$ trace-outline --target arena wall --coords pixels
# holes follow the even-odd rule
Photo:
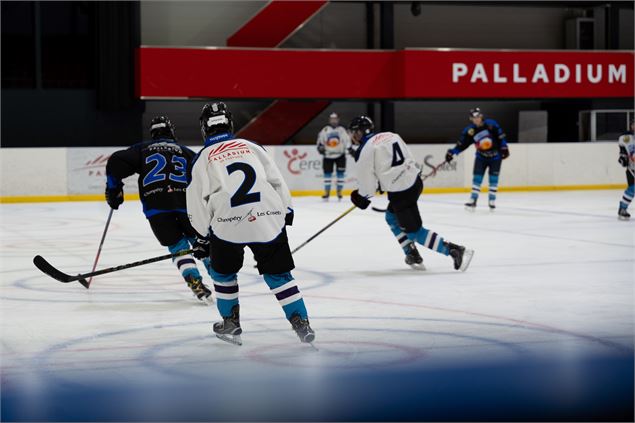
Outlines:
[[[108,156],[119,148],[113,147],[100,148],[3,148],[0,152],[0,202],[94,200],[102,200],[105,180],[105,166]],[[624,169],[617,163],[618,149],[615,142],[585,143],[510,144],[511,155],[503,164],[500,181],[500,191],[514,190],[601,189],[620,188],[625,184]],[[313,146],[268,146],[267,149],[274,158],[294,195],[319,195],[322,189],[322,177],[321,158]],[[424,180],[426,192],[455,192],[470,191],[474,150],[470,148],[449,164],[445,164],[435,175]],[[411,148],[418,162],[422,164],[424,175],[430,173],[434,166],[443,162],[448,145],[412,145]],[[346,192],[355,188],[355,163],[349,156],[346,183]],[[128,198],[138,198],[135,177],[125,180],[125,190]]]

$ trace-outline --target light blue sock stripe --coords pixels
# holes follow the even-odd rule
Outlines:
[[[232,308],[239,303],[238,299],[232,300],[219,299],[217,298],[216,300],[217,308],[221,316],[226,317],[230,316]]]

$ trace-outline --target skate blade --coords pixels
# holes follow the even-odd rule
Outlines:
[[[424,271],[427,270],[425,266],[424,266],[422,262],[421,264],[410,264],[409,266],[414,270],[420,271]]]
[[[618,220],[623,221],[627,221],[631,219],[628,217],[622,216],[618,216]]]
[[[469,206],[465,206],[465,209],[466,211],[474,213],[476,208],[477,207]]]
[[[474,250],[468,249],[466,249],[463,255],[463,259],[461,265],[459,269],[460,271],[465,272],[469,266],[472,260],[474,254]]]
[[[242,346],[242,340],[240,335],[232,335],[230,336],[222,334],[215,334],[216,337],[221,340],[234,345],[241,346]]]
[[[312,343],[314,342],[307,342],[308,346],[309,344],[310,346],[314,351],[319,352],[319,349]]]
[[[490,207],[489,209],[490,213],[496,212],[495,211],[495,206],[494,208]]]

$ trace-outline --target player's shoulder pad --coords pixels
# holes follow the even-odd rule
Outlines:
[[[470,123],[463,129],[462,134],[465,135],[473,136],[474,135],[476,126],[474,124]]]
[[[264,151],[268,151],[264,148],[264,146],[257,142],[251,140],[236,138],[233,140],[241,140],[246,142],[250,144],[252,144],[260,148]]]
[[[500,126],[496,120],[490,118],[486,118],[484,121],[485,125],[494,127],[498,127]]]

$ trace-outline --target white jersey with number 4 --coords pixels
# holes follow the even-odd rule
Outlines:
[[[261,146],[244,139],[230,139],[212,144],[202,150],[192,169],[192,178],[186,192],[188,215],[193,226],[200,235],[207,235],[210,227],[215,236],[223,240],[235,243],[269,242],[276,238],[285,226],[285,216],[291,209],[291,197],[287,186],[273,160]]]
[[[400,192],[412,187],[419,175],[419,171],[414,158],[403,139],[397,134],[389,132],[376,133],[360,147],[357,163],[358,174],[357,174],[359,194],[367,198],[372,197],[375,193],[379,185],[382,190],[388,192]]]

